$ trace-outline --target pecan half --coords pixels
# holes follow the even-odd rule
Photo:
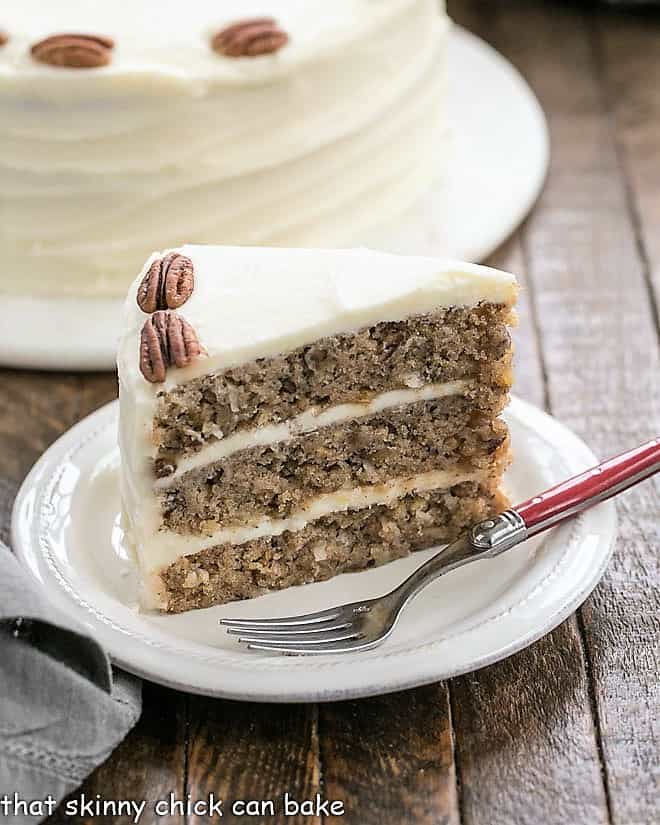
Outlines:
[[[152,313],[161,310],[178,308],[185,303],[193,292],[194,284],[194,267],[192,262],[189,258],[178,253],[170,253],[163,258],[155,260],[149,268],[138,288],[137,295],[137,302],[140,309],[146,313]]]
[[[53,66],[73,68],[94,68],[108,65],[111,59],[114,42],[111,38],[103,36],[65,33],[53,35],[38,42],[31,47],[31,53],[35,60]]]
[[[186,320],[176,313],[167,311],[157,311],[146,320],[141,332],[139,368],[146,380],[152,383],[160,383],[165,381],[168,366],[186,367],[204,351],[193,328]]]
[[[5,31],[0,29],[0,47],[4,46],[9,40],[9,35]]]
[[[220,30],[212,39],[211,43],[213,50],[228,57],[255,56],[275,52],[284,46],[288,41],[288,34],[280,28],[275,19],[270,17],[262,17],[239,21]]]

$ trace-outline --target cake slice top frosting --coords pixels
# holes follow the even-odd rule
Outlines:
[[[482,302],[513,305],[518,287],[513,275],[480,265],[422,257],[401,256],[364,249],[336,250],[206,246],[189,245],[153,254],[130,289],[124,311],[124,330],[118,353],[121,381],[143,385],[146,392],[154,392],[164,384],[148,384],[139,370],[140,336],[149,316],[138,304],[138,290],[144,290],[145,273],[155,272],[167,255],[179,254],[178,270],[183,259],[193,280],[173,302],[159,304],[159,308],[169,307],[190,325],[205,352],[188,367],[168,369],[165,389],[214,369],[224,368],[289,351],[325,336],[358,330],[380,321],[396,320],[450,306],[470,306]],[[155,307],[142,303],[150,312]]]

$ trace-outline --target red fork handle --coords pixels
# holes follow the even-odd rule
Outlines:
[[[529,535],[534,535],[595,504],[605,500],[649,477],[660,470],[660,438],[656,438],[622,454],[612,458],[526,501],[514,508],[524,521]]]

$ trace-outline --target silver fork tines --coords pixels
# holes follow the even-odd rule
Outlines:
[[[306,649],[310,649],[319,645],[341,642],[362,638],[361,634],[357,631],[346,632],[335,634],[319,634],[318,636],[310,638],[301,638],[296,635],[283,635],[278,636],[256,635],[240,636],[238,641],[248,644],[267,644],[300,646]]]
[[[273,629],[278,628],[292,628],[311,625],[338,618],[344,608],[332,608],[314,613],[297,616],[288,617],[256,619],[221,619],[219,624],[239,628],[254,628],[265,627]]]
[[[353,649],[365,642],[364,621],[366,605],[359,603],[299,616],[285,617],[270,619],[220,619],[221,624],[226,627],[229,634],[237,636],[240,643],[245,643],[251,649],[267,650],[293,654],[307,654],[331,652],[337,650]]]
[[[393,591],[379,598],[355,602],[304,615],[261,619],[221,619],[221,623],[231,635],[238,637],[238,642],[247,645],[249,649],[296,655],[313,655],[366,650],[379,644],[391,633],[405,604],[431,580],[472,560],[492,556],[494,547],[480,548],[472,540],[472,534],[468,533],[436,554]],[[489,521],[486,530],[501,526],[495,519]]]
[[[319,623],[314,627],[304,627],[292,629],[291,627],[283,628],[237,628],[229,626],[227,631],[229,635],[235,635],[243,637],[252,636],[265,638],[271,636],[275,636],[278,638],[288,636],[293,634],[296,638],[310,638],[327,637],[331,632],[344,631],[351,628],[351,623],[347,622],[338,623],[332,622],[330,623]]]

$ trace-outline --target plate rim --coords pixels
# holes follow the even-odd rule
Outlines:
[[[51,296],[2,294],[7,308],[7,322],[0,330],[0,364],[14,368],[59,371],[114,370],[114,342],[120,333],[113,320],[120,318],[125,296],[55,297]],[[548,173],[550,153],[550,139],[546,117],[536,95],[525,78],[511,62],[483,39],[458,24],[452,23],[449,51],[458,45],[463,55],[469,52],[487,60],[503,78],[506,74],[510,86],[515,89],[515,100],[519,104],[524,100],[529,129],[524,134],[534,145],[535,163],[525,170],[525,186],[514,206],[507,210],[508,219],[505,226],[490,227],[490,231],[476,236],[448,258],[482,261],[504,243],[524,220],[538,198]],[[375,226],[367,232],[369,245],[379,248],[388,236],[394,220],[387,220],[381,230]],[[366,245],[358,237],[353,245]],[[405,209],[401,219],[409,222]],[[63,340],[63,330],[67,330],[67,338]],[[376,235],[382,239],[380,243],[375,242]]]
[[[487,654],[478,655],[462,665],[447,667],[437,661],[432,650],[448,639],[443,637],[418,645],[408,651],[387,651],[385,656],[360,661],[360,673],[373,664],[382,669],[387,660],[394,662],[402,658],[417,663],[397,676],[397,668],[375,680],[369,680],[344,688],[335,685],[297,690],[268,688],[266,677],[257,687],[211,685],[208,681],[182,680],[176,678],[171,667],[163,667],[159,661],[167,651],[157,644],[145,645],[138,634],[132,641],[138,647],[127,657],[121,654],[123,631],[114,627],[99,619],[64,586],[53,601],[67,617],[97,638],[109,653],[114,663],[133,674],[177,690],[228,699],[282,703],[331,701],[385,694],[450,678],[488,666],[525,648],[553,630],[582,604],[600,580],[611,557],[617,533],[614,501],[608,501],[566,525],[555,529],[567,531],[567,541],[571,530],[577,534],[580,520],[599,510],[602,524],[598,532],[601,549],[598,564],[592,564],[576,589],[571,585],[568,598],[563,597],[557,609],[540,624]],[[40,494],[52,483],[58,467],[63,467],[73,448],[79,449],[104,431],[116,417],[118,404],[115,400],[95,411],[64,433],[39,458],[22,483],[13,507],[11,532],[14,551],[21,562],[38,581],[44,583],[37,569],[40,562],[51,567],[34,535],[38,529],[33,510]],[[544,429],[545,433],[569,443],[565,449],[578,456],[578,463],[596,462],[595,456],[579,437],[558,421],[533,405],[513,396],[512,406]],[[263,663],[257,664],[258,658],[251,658],[245,666],[232,672],[233,682],[250,681],[249,674],[275,677],[281,682],[286,673],[283,667],[268,669]],[[296,678],[337,667],[350,660],[347,656],[295,659],[308,665],[306,669],[296,668]],[[463,628],[455,636],[478,631],[479,626]],[[500,617],[484,620],[497,621]]]

